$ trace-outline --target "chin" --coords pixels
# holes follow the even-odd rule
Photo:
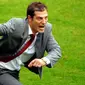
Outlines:
[[[43,30],[38,31],[41,33],[42,33],[45,31]]]
[[[38,31],[41,33],[42,33],[45,31],[43,30]]]
[[[43,33],[45,29],[43,28],[38,31],[41,33]]]

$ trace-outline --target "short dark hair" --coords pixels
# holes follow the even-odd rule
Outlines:
[[[47,6],[40,2],[34,2],[30,4],[27,9],[27,19],[29,14],[32,18],[33,18],[35,10],[36,11],[44,11],[46,9],[47,11]]]

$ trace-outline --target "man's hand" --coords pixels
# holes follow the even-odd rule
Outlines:
[[[41,59],[35,59],[31,61],[28,65],[28,67],[33,67],[31,66],[38,67],[45,66],[47,64]]]

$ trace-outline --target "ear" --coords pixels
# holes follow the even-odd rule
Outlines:
[[[31,22],[32,21],[32,17],[29,15],[28,16],[28,21]]]

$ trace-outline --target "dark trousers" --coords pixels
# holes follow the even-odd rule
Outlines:
[[[6,69],[1,69],[0,67],[0,85],[22,85],[19,81],[19,71],[13,70],[15,71],[13,71]]]

